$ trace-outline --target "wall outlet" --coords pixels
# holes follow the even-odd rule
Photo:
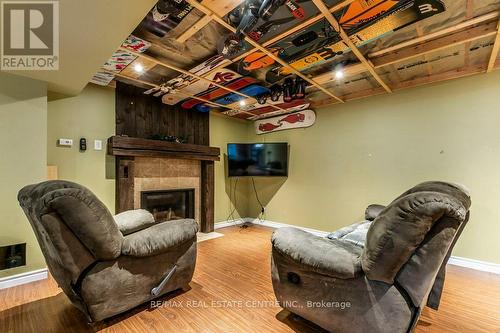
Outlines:
[[[94,140],[94,150],[100,151],[101,149],[102,151],[102,140]]]
[[[73,145],[73,141],[72,139],[68,139],[60,138],[58,141],[58,145],[61,146],[67,146],[71,147]]]

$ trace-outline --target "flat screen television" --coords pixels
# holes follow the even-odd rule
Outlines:
[[[228,157],[228,177],[260,176],[271,176],[284,177],[288,176],[288,143],[262,143],[242,144],[230,143],[227,145]]]

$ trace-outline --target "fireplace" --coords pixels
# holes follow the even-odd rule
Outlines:
[[[194,187],[189,189],[164,190],[146,191],[141,191],[141,208],[145,209],[152,213],[156,221],[160,222],[188,218],[195,218],[195,199],[194,201],[195,191]]]

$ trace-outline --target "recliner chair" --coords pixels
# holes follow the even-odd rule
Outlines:
[[[85,187],[68,181],[47,181],[39,184],[26,186],[19,192],[18,199],[35,233],[51,274],[74,305],[84,313],[90,322],[99,321],[123,312],[174,290],[186,287],[192,278],[196,259],[196,234],[198,227],[194,220],[179,220],[160,223],[155,223],[151,214],[145,211],[131,211],[122,213],[116,216],[116,221],[101,201]]]
[[[274,292],[282,307],[333,332],[412,332],[422,309],[426,304],[434,308],[438,307],[444,280],[445,266],[457,239],[469,217],[470,197],[467,190],[456,184],[440,182],[427,182],[416,186],[402,194],[386,207],[371,207],[366,216],[373,215],[374,221],[356,224],[342,229],[326,237],[319,237],[294,228],[282,228],[274,232],[272,239],[272,277]]]

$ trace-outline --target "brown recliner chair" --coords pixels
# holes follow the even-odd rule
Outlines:
[[[441,182],[427,182],[416,186],[395,199],[392,203],[376,212],[374,221],[357,224],[326,237],[318,237],[295,228],[283,228],[274,232],[272,239],[272,278],[275,294],[282,307],[333,332],[410,332],[414,329],[422,309],[426,304],[434,308],[438,306],[444,279],[445,266],[457,238],[468,219],[471,201],[468,193],[462,186]],[[367,233],[363,238],[362,229],[367,227]]]
[[[85,187],[66,181],[49,181],[38,184],[26,186],[19,192],[18,199],[31,224],[37,238],[51,274],[74,305],[84,313],[90,322],[99,321],[128,310],[136,306],[174,290],[186,287],[191,280],[194,271],[196,258],[196,239],[197,225],[194,220],[183,220],[155,223],[150,214],[144,211],[131,211],[116,215],[116,221],[101,201]]]

